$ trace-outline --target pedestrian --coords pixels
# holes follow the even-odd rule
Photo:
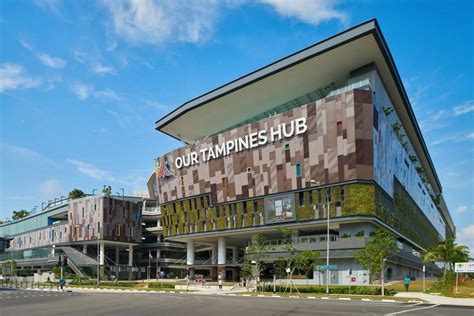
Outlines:
[[[405,291],[408,292],[410,283],[410,277],[407,275],[404,280]]]
[[[218,276],[218,282],[219,290],[223,290],[222,289],[223,282],[222,277],[220,273]]]

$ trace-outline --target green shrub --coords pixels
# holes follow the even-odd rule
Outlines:
[[[148,288],[158,288],[169,289],[173,289],[175,288],[175,284],[173,283],[165,283],[155,282],[151,282],[149,283],[148,284]]]
[[[345,233],[345,234],[342,235],[341,238],[349,238],[352,236],[350,235]]]
[[[363,237],[365,233],[364,232],[363,230],[358,232],[354,235],[357,237]]]
[[[329,294],[346,294],[369,295],[381,295],[381,287],[361,286],[352,286],[351,288],[347,287],[329,287]],[[327,293],[325,287],[308,286],[310,287],[298,287],[298,291],[301,293],[320,293],[322,294]],[[385,296],[391,296],[395,295],[396,291],[386,288],[385,289]],[[285,286],[275,286],[276,292],[281,293],[285,292]],[[263,287],[265,292],[273,292],[273,285],[267,285]],[[259,291],[263,288],[260,286]],[[289,290],[287,287],[287,293]]]

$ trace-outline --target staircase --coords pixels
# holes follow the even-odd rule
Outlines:
[[[83,271],[81,267],[97,266],[97,260],[88,256],[77,250],[71,247],[62,247],[60,248],[68,258],[68,266],[81,278],[86,278],[87,276]]]

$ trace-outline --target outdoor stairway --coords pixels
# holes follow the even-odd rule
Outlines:
[[[86,266],[97,266],[97,260],[71,247],[61,247],[62,250],[68,258],[68,265],[79,277],[83,278],[87,277],[82,270],[81,267]]]

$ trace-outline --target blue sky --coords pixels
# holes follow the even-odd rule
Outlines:
[[[474,250],[474,116],[473,1],[314,1],[310,0],[210,1],[139,1],[19,1],[7,0],[0,3],[0,147],[0,218],[9,218],[13,209],[30,209],[44,201],[67,194],[72,188],[80,188],[89,193],[109,183],[115,192],[123,188],[130,194],[132,189],[144,189],[146,180],[153,168],[153,158],[179,146],[178,142],[154,130],[154,121],[184,102],[227,82],[307,46],[373,17],[377,18],[390,48],[406,88],[444,188],[444,193],[456,225],[460,241],[469,244]]]

